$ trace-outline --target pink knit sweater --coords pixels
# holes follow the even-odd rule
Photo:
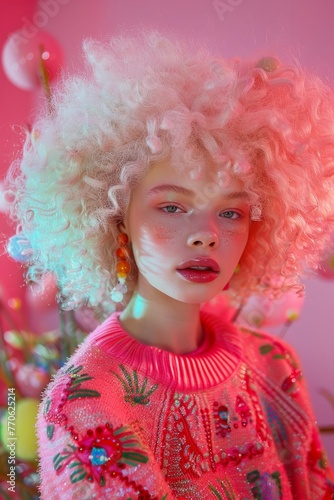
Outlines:
[[[117,312],[88,337],[57,375],[46,391],[39,413],[38,425],[42,500],[132,499],[162,499],[285,500],[331,499],[334,494],[333,479],[323,453],[301,373],[291,348],[277,338],[226,323],[217,315],[205,309],[200,313],[206,339],[199,349],[189,355],[178,355],[138,342],[121,329]]]

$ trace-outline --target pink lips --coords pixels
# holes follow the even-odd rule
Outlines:
[[[206,283],[210,282],[214,280],[218,277],[220,269],[218,263],[214,260],[210,258],[200,257],[195,257],[197,258],[190,259],[181,263],[177,269],[178,274],[188,281],[199,283]]]

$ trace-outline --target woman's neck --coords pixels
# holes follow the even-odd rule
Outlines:
[[[200,305],[184,303],[170,298],[160,292],[150,296],[143,297],[139,291],[135,290],[128,304],[122,313],[119,318],[123,328],[132,336],[142,343],[154,346],[171,352],[177,354],[184,354],[192,352],[196,350],[202,342],[203,338],[203,334],[201,326],[199,313]]]

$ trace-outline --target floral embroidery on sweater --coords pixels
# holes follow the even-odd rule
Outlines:
[[[130,480],[123,472],[127,465],[132,466],[148,463],[148,456],[142,449],[136,437],[130,429],[124,426],[114,429],[111,424],[107,423],[92,429],[88,429],[84,435],[80,437],[72,425],[69,427],[70,435],[73,441],[65,447],[61,453],[57,453],[53,459],[54,470],[59,474],[63,472],[66,467],[71,468],[70,479],[72,484],[85,479],[90,482],[95,482],[100,486],[105,486],[107,477],[118,478],[123,481],[126,486],[130,486],[138,493],[147,495],[147,491],[140,485],[135,482]],[[144,498],[152,498],[148,496]]]
[[[261,474],[258,470],[253,470],[247,474],[247,480],[251,487],[251,491],[255,500],[278,500],[282,498],[282,492],[280,476],[280,472],[275,472],[271,474],[266,472]]]
[[[133,370],[132,376],[126,369],[123,365],[119,365],[120,368],[123,374],[123,377],[116,373],[112,371],[111,373],[113,373],[121,383],[125,390],[125,394],[124,398],[125,402],[129,402],[134,406],[137,404],[147,405],[151,402],[149,398],[154,392],[158,388],[158,384],[156,384],[151,387],[147,387],[148,380],[146,376],[141,384],[139,381],[137,371]]]

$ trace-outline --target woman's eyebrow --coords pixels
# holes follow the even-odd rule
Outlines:
[[[166,192],[173,192],[185,195],[185,196],[194,197],[195,194],[194,191],[188,189],[182,186],[171,184],[164,184],[155,187],[149,190],[148,196],[152,196],[158,194]],[[230,192],[225,192],[227,193],[222,192],[222,198],[227,200],[238,199],[248,199],[248,194],[244,191],[234,191]]]
[[[248,199],[249,197],[247,192],[243,191],[232,191],[234,192],[229,192],[225,194],[223,194],[223,197],[228,200],[240,198],[243,199]]]
[[[194,196],[194,192],[184,187],[178,185],[170,184],[164,184],[155,187],[149,190],[148,195],[153,195],[165,192],[173,192],[185,195],[186,196]]]

